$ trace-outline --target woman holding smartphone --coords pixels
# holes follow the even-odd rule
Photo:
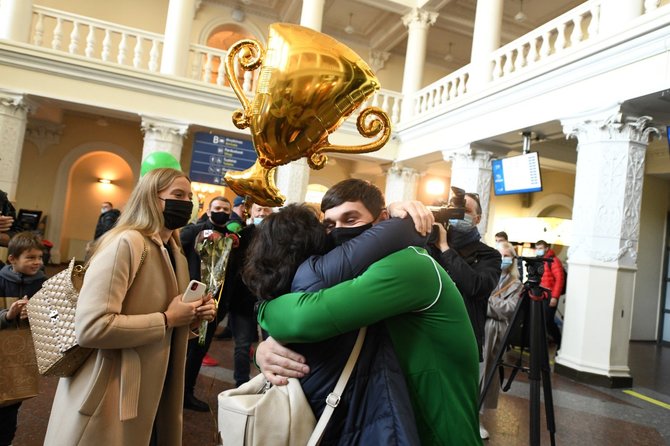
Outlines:
[[[189,303],[181,300],[189,282],[188,267],[180,245],[177,229],[188,223],[192,209],[190,180],[179,170],[163,168],[152,170],[140,179],[115,227],[96,242],[79,297],[75,319],[75,328],[79,345],[95,349],[90,357],[71,377],[61,378],[54,400],[44,445],[108,444],[113,445],[181,445],[184,370],[186,347],[191,327],[197,328],[201,320],[213,320],[215,313],[214,304],[210,296]]]

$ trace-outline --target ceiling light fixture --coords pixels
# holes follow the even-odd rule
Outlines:
[[[448,51],[446,55],[444,56],[444,60],[447,62],[452,62],[454,59],[454,57],[452,53],[452,47],[453,43],[449,41],[448,46]]]
[[[348,24],[344,29],[344,31],[348,34],[352,34],[355,32],[355,28],[352,25],[352,19],[353,13],[350,13],[349,16],[349,20]]]
[[[514,16],[514,20],[518,22],[522,22],[526,20],[527,18],[526,14],[523,11],[523,0],[519,0],[519,12]]]

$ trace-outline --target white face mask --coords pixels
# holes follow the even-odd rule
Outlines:
[[[507,270],[513,263],[513,259],[512,257],[504,256],[501,261],[501,269],[503,270]]]
[[[536,255],[539,257],[541,257],[545,255],[545,250],[543,249],[537,249],[536,251]]]
[[[252,221],[254,225],[258,225],[263,221],[263,217],[254,217]]]
[[[102,207],[101,210],[101,214],[103,214],[107,212],[108,210],[109,212],[109,209],[105,207]]]

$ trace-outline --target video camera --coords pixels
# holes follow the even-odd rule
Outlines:
[[[452,194],[448,202],[435,206],[426,206],[433,214],[437,223],[441,223],[446,227],[450,219],[463,219],[466,211],[465,204],[465,192],[463,189],[456,187],[451,187]]]
[[[553,258],[535,257],[518,257],[518,259],[526,263],[527,279],[528,284],[536,285],[535,284],[539,285],[542,279],[544,272],[544,263],[546,262],[550,264],[553,262]]]

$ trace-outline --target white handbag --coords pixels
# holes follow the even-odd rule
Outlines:
[[[238,388],[225,391],[218,395],[218,423],[220,436],[225,446],[312,446],[318,444],[332,414],[339,402],[340,398],[357,360],[365,337],[366,326],[359,331],[358,337],[347,362],[333,391],[327,397],[324,412],[317,423],[311,408],[304,394],[298,379],[290,378],[287,386],[273,386],[260,374]]]

